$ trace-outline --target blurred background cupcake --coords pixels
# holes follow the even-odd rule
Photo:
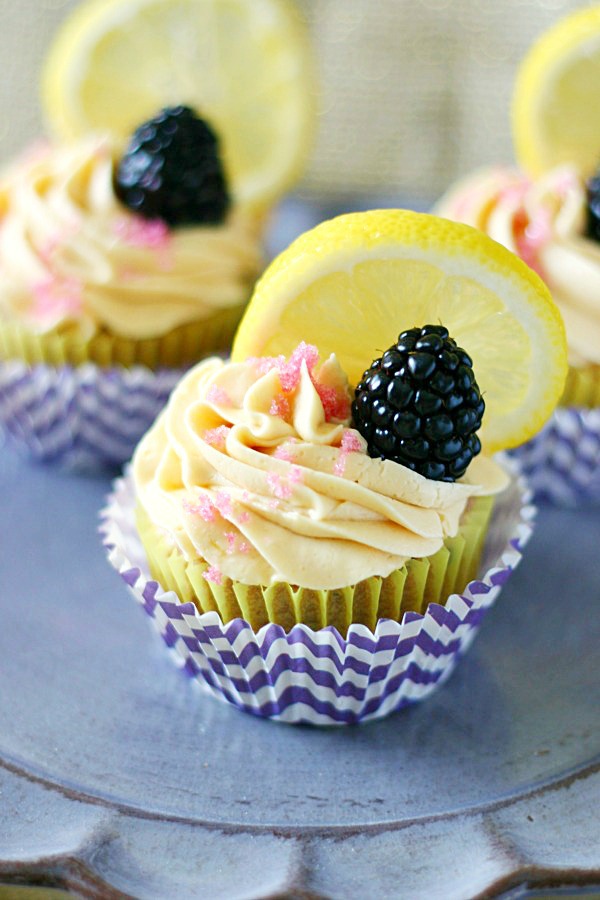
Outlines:
[[[600,111],[600,90],[597,74],[599,64],[600,6],[581,11],[558,22],[535,43],[521,65],[513,93],[513,131],[516,154],[522,168],[494,167],[481,169],[455,184],[434,207],[438,214],[474,225],[522,257],[546,281],[563,315],[567,332],[570,368],[559,410],[541,435],[518,452],[538,494],[564,503],[600,502],[600,181],[597,170],[600,160],[600,134],[596,127]]]
[[[401,209],[348,214],[325,222],[298,238],[263,274],[237,333],[230,362],[212,358],[195,366],[177,386],[163,412],[137,448],[130,473],[117,487],[105,516],[104,530],[112,561],[150,613],[170,646],[177,645],[187,667],[221,696],[249,711],[290,721],[345,722],[380,716],[426,695],[447,676],[516,561],[509,553],[522,547],[529,522],[524,489],[490,454],[531,437],[551,414],[564,385],[566,354],[563,323],[546,287],[518,258],[472,228]],[[361,683],[346,684],[357,637],[361,647]],[[482,574],[480,563],[486,537],[489,552]],[[287,656],[291,653],[304,658],[297,668]],[[379,637],[385,633],[386,654],[380,654]],[[435,621],[434,649],[426,644]]]
[[[262,237],[269,209],[295,179],[305,157],[312,115],[311,79],[305,34],[292,9],[277,0],[239,3],[232,17],[224,2],[182,4],[152,0],[135,4],[102,1],[80,4],[60,30],[47,59],[42,83],[45,112],[54,137],[33,147],[5,170],[0,186],[0,411],[8,431],[36,457],[70,463],[123,462],[164,402],[184,368],[211,352],[226,352],[263,262]]]

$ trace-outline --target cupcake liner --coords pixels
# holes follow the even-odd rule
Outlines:
[[[451,595],[444,606],[430,602],[424,613],[406,612],[401,622],[380,618],[374,630],[359,624],[351,625],[345,638],[332,626],[314,630],[305,625],[296,625],[287,632],[279,625],[268,624],[255,631],[248,622],[237,618],[225,625],[216,611],[200,614],[192,602],[181,602],[174,592],[165,592],[151,576],[135,523],[135,492],[130,472],[117,480],[102,515],[102,535],[111,562],[150,617],[181,668],[213,696],[251,714],[284,722],[320,725],[339,725],[374,720],[425,698],[448,678],[461,654],[469,647],[486,613],[521,558],[521,551],[530,536],[535,509],[529,505],[529,494],[522,480],[516,476],[496,504],[487,537],[483,560],[484,575],[468,584],[461,593]]]
[[[140,438],[150,426],[166,402],[171,391],[183,373],[182,368],[153,371],[138,365],[129,369],[117,367],[105,369],[91,363],[77,367],[40,365],[32,367],[23,361],[0,362],[0,423],[17,449],[38,461],[73,469],[90,469],[119,466],[129,459]]]
[[[563,393],[560,403],[562,407],[578,407],[592,409],[600,407],[600,365],[590,364],[586,366],[577,367],[573,366],[569,368]]]
[[[65,365],[78,366],[91,362],[105,368],[141,366],[154,370],[165,368],[176,368],[196,362],[209,354],[227,350],[230,346],[236,329],[246,306],[246,298],[243,303],[235,307],[219,310],[207,319],[182,325],[166,334],[158,337],[138,340],[100,332],[84,342],[76,335],[51,332],[38,334],[17,323],[4,322],[0,326],[0,360],[21,360],[31,366],[42,364],[58,367]]]
[[[217,612],[225,623],[235,618],[244,618],[255,631],[267,623],[278,624],[288,631],[296,624],[304,624],[315,630],[334,625],[342,635],[346,635],[350,623],[361,624],[373,629],[380,618],[400,620],[406,612],[423,613],[430,602],[443,602],[451,593],[464,587],[478,572],[482,548],[494,501],[494,497],[479,497],[471,500],[464,514],[457,535],[444,541],[444,546],[432,557],[411,560],[385,578],[371,577],[351,586],[328,590],[318,590],[279,584],[271,586],[247,585],[225,578],[218,584],[205,578],[210,565],[202,560],[188,563],[178,549],[168,542],[138,505],[136,513],[136,524],[152,578],[159,582],[165,591],[173,591],[184,602],[193,602],[199,613]]]
[[[565,408],[559,407],[542,431],[530,441],[510,453],[511,457],[517,460],[528,480],[531,488],[538,499],[565,506],[582,506],[600,504],[600,410],[574,407]]]

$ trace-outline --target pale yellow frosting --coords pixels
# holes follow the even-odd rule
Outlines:
[[[429,480],[392,461],[369,458],[363,438],[349,426],[348,382],[334,356],[319,365],[308,347],[300,346],[289,362],[257,360],[230,364],[214,357],[199,364],[183,378],[157,422],[143,438],[134,456],[133,473],[139,502],[153,523],[188,560],[203,559],[211,565],[209,579],[218,581],[224,576],[243,583],[266,585],[282,582],[314,589],[330,589],[350,585],[374,575],[387,576],[411,557],[431,556],[439,549],[445,536],[454,535],[469,497],[495,493],[506,487],[507,475],[493,460],[476,456],[461,482],[447,483]]]
[[[480,171],[459,183],[436,205],[435,212],[439,215],[469,224],[481,230],[519,255],[546,281],[565,321],[572,365],[600,364],[600,244],[584,236],[586,212],[586,192],[584,180],[570,166],[561,166],[534,182],[514,170],[495,168]]]
[[[40,334],[52,330],[88,339],[100,330],[131,339],[157,338],[182,325],[207,319],[216,312],[245,303],[262,265],[257,223],[234,210],[222,225],[168,228],[160,222],[148,222],[127,209],[117,199],[112,186],[114,149],[106,139],[93,137],[69,146],[41,145],[4,172],[0,182],[0,318],[21,322]]]

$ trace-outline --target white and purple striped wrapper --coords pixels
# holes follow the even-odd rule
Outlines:
[[[120,466],[129,459],[139,440],[153,422],[165,404],[171,391],[183,373],[182,369],[152,371],[142,366],[102,368],[90,362],[78,367],[41,365],[32,366],[20,361],[0,362],[0,425],[18,450],[40,462],[51,463],[70,469],[90,469]]]
[[[341,725],[377,719],[426,698],[449,677],[457,661],[471,643],[485,615],[520,560],[522,548],[530,537],[535,509],[529,505],[529,493],[522,479],[516,477],[496,505],[484,551],[484,575],[469,584],[461,595],[452,595],[445,606],[430,604],[424,615],[407,613],[401,623],[380,619],[374,632],[362,625],[352,625],[345,640],[333,626],[315,631],[299,624],[288,633],[272,623],[255,632],[245,620],[237,619],[224,625],[216,612],[200,614],[192,603],[181,603],[173,592],[164,592],[156,581],[150,579],[147,563],[134,523],[135,496],[129,473],[117,480],[103,512],[101,529],[110,560],[152,620],[180,667],[214,696],[252,714],[289,723],[306,723],[316,725]]]
[[[537,499],[565,506],[580,506],[600,504],[600,409],[564,408],[558,407],[547,424],[532,440],[510,452],[511,457],[517,460]]]

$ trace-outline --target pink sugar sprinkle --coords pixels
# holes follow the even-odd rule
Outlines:
[[[236,538],[236,534],[233,532],[225,532],[225,537],[227,546],[226,549],[226,553],[230,555],[235,552]]]
[[[325,415],[326,421],[348,419],[350,412],[350,402],[345,392],[339,392],[333,387],[314,382],[314,385],[322,404]]]
[[[285,420],[290,416],[290,405],[289,400],[285,395],[281,394],[273,398],[269,411],[270,415],[278,417]]]
[[[62,279],[57,277],[49,276],[48,278],[33,285],[32,290],[35,300],[34,314],[41,319],[67,315],[76,315],[81,312],[82,304],[82,284],[78,280],[68,278]]]
[[[280,499],[287,499],[292,495],[293,491],[292,485],[283,481],[281,476],[278,473],[272,472],[267,473],[267,483],[274,496]]]
[[[339,454],[333,468],[334,474],[341,477],[345,474],[346,464],[348,455],[353,452],[361,452],[362,446],[359,437],[354,431],[348,429],[343,432]]]
[[[255,357],[248,360],[256,369],[259,374],[266,374],[274,368],[278,370],[283,390],[288,393],[296,389],[299,383],[302,364],[304,361],[310,374],[319,360],[319,353],[315,346],[301,342],[292,353],[288,360],[282,355],[275,357]]]
[[[291,465],[288,477],[292,483],[300,483],[303,481],[304,475],[302,470],[299,466]]]
[[[263,375],[275,368],[280,370],[286,363],[285,356],[281,355],[277,357],[251,357],[246,361],[254,367],[259,375]]]
[[[219,449],[224,449],[228,435],[230,431],[230,427],[225,425],[221,425],[211,429],[206,429],[203,433],[203,439],[210,445]]]
[[[214,383],[209,389],[206,395],[208,402],[217,404],[218,405],[222,405],[231,406],[231,399],[226,391]]]
[[[357,433],[351,429],[346,429],[342,436],[341,445],[341,449],[347,453],[354,452],[361,452],[362,448],[362,443]]]
[[[184,499],[182,504],[185,511],[191,514],[200,516],[205,522],[214,522],[216,518],[216,509],[210,497],[202,493],[195,501],[191,501]]]
[[[202,577],[207,581],[220,585],[223,583],[223,575],[221,571],[215,566],[211,565],[206,571],[202,573]]]
[[[284,391],[290,392],[296,389],[300,381],[301,370],[303,361],[306,365],[309,373],[311,374],[320,357],[316,346],[301,342],[298,346],[292,353],[287,364],[282,367],[279,372],[281,384]]]
[[[232,513],[232,504],[231,497],[224,491],[218,491],[215,496],[213,503],[220,514],[225,518],[231,517]]]
[[[165,249],[169,244],[171,235],[168,226],[161,219],[148,219],[135,215],[130,215],[116,220],[114,227],[116,235],[125,242],[133,246],[157,249]]]
[[[269,508],[274,510],[278,508],[280,504],[280,501],[276,499],[271,499],[268,503]]]
[[[541,216],[533,222],[529,220],[524,210],[520,210],[515,216],[513,226],[516,246],[519,255],[528,266],[543,277],[543,273],[538,256],[541,248],[551,235],[550,224],[545,215]]]
[[[247,510],[243,510],[239,513],[238,518],[238,520],[239,524],[243,524],[247,523],[250,519],[250,514]]]
[[[294,456],[290,448],[290,445],[287,441],[286,443],[278,446],[275,450],[273,456],[278,459],[290,462],[294,462]]]
[[[250,550],[250,545],[245,541],[241,541],[239,544],[238,548],[238,552],[245,554],[247,554]]]

